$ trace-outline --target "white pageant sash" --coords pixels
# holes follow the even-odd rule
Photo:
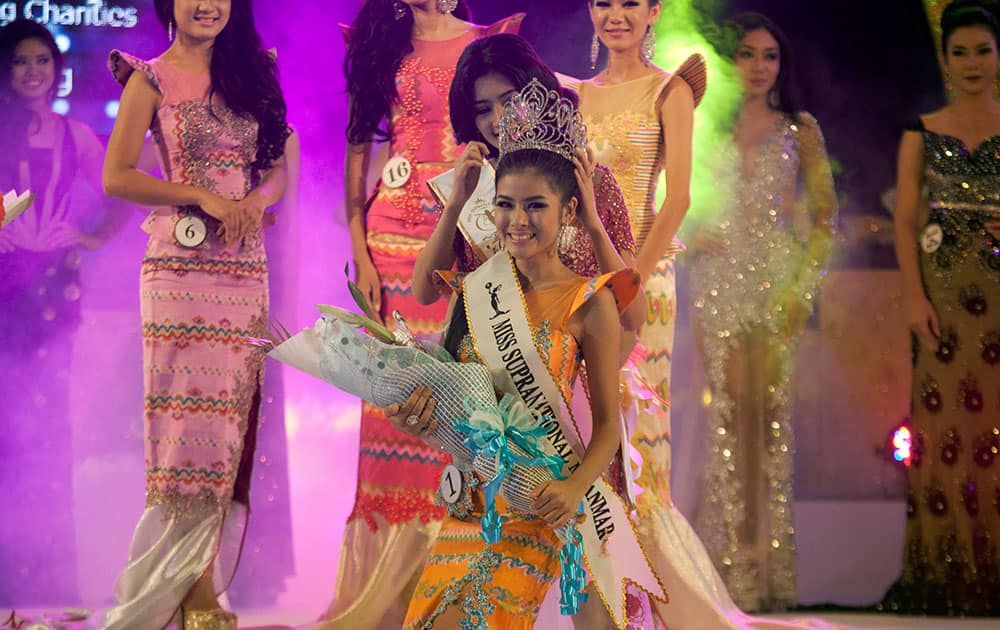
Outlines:
[[[544,419],[549,446],[564,460],[564,470],[571,472],[579,467],[585,448],[577,433],[567,404],[535,345],[513,261],[504,251],[491,258],[477,270],[464,278],[464,290],[469,326],[477,352],[491,372],[495,385],[503,392],[517,393],[525,404]],[[664,602],[668,599],[661,581],[652,569],[621,499],[603,478],[599,478],[585,493],[586,521],[578,526],[582,535],[585,563],[617,627],[624,628],[626,623],[626,583],[631,582],[654,598]]]
[[[487,160],[481,169],[477,185],[471,196],[461,210],[458,221],[458,228],[471,247],[479,262],[483,262],[498,252],[500,248],[493,219],[493,212],[495,208],[495,172],[493,167]],[[444,208],[454,189],[455,170],[451,169],[429,180],[427,186],[440,205]]]

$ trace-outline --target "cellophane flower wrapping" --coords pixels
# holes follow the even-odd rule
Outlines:
[[[507,501],[511,509],[525,515],[533,514],[531,493],[541,484],[561,477],[562,460],[548,446],[539,418],[518,399],[508,394],[498,401],[489,370],[481,364],[456,362],[448,352],[431,340],[416,340],[420,347],[384,343],[356,326],[330,316],[323,316],[312,329],[306,329],[283,342],[268,354],[276,359],[313,375],[345,392],[382,407],[403,403],[417,387],[428,386],[433,390],[435,428],[424,439],[452,455],[455,465],[462,471],[474,471],[482,481],[487,495],[487,510],[482,519],[484,539],[491,544],[499,541],[504,518],[496,512],[494,498],[497,492]],[[561,554],[563,614],[575,614],[581,601],[585,601],[579,534],[572,523],[556,531],[566,544]]]
[[[434,414],[437,426],[424,439],[452,455],[461,470],[471,470],[474,453],[464,442],[466,436],[453,428],[456,421],[466,416],[466,404],[496,407],[497,399],[488,370],[480,364],[455,362],[448,352],[429,339],[418,339],[419,348],[385,343],[353,325],[327,315],[318,320],[313,328],[302,331],[272,350],[270,356],[313,375],[343,391],[381,407],[403,403],[418,386],[431,387],[436,404]]]
[[[495,478],[500,470],[500,461],[496,453],[472,447],[469,430],[459,430],[457,426],[475,419],[479,432],[492,429],[499,434],[509,434],[516,426],[525,429],[538,422],[523,405],[500,405],[488,369],[479,363],[457,363],[448,352],[431,340],[419,339],[421,348],[388,344],[373,337],[362,329],[331,316],[324,316],[311,328],[294,335],[269,353],[273,358],[311,374],[345,392],[382,407],[403,403],[418,386],[431,387],[436,404],[434,414],[437,426],[425,439],[453,456],[456,465],[463,471],[474,470],[485,483]],[[505,471],[500,493],[513,509],[524,514],[532,514],[530,494],[542,483],[555,479],[551,465],[517,465]],[[527,451],[514,439],[504,441],[517,462],[536,459],[547,446],[546,439],[530,440],[537,448]]]

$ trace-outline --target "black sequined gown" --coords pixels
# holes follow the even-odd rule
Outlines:
[[[918,253],[924,289],[939,318],[942,337],[937,353],[913,343],[914,367],[911,406],[913,434],[912,463],[909,470],[908,517],[902,576],[885,600],[891,611],[955,615],[1000,615],[1000,377],[1000,242],[984,229],[989,217],[1000,218],[1000,135],[989,138],[971,150],[959,138],[933,133],[916,122],[911,129],[923,133],[925,177],[930,205],[929,216],[920,233]]]

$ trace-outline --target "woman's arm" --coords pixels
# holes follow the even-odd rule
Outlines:
[[[562,525],[576,515],[579,503],[589,488],[608,467],[617,452],[621,442],[618,365],[616,353],[606,351],[619,345],[620,321],[611,290],[602,289],[576,312],[570,322],[570,328],[579,339],[586,365],[593,423],[593,433],[579,467],[566,480],[549,482],[535,490],[533,506],[537,514],[552,526]],[[582,329],[578,335],[573,328]]]
[[[266,208],[277,203],[284,193],[288,181],[287,162],[284,154],[274,162],[268,170],[264,172],[258,185],[247,193],[242,199],[236,202],[231,213],[236,237],[231,240],[227,232],[227,242],[238,241],[261,226]]]
[[[791,286],[786,288],[780,303],[784,311],[781,332],[788,340],[800,333],[813,309],[813,295],[819,282],[821,269],[828,261],[833,248],[835,221],[838,205],[831,168],[820,126],[810,114],[804,112],[799,115],[798,142],[805,202],[810,216],[810,228],[803,254]]]
[[[577,168],[577,182],[581,192],[580,221],[592,242],[600,273],[611,273],[635,265],[634,247],[630,226],[606,226],[598,209],[597,203],[612,206],[603,213],[608,222],[616,219],[613,213],[620,212],[623,220],[627,223],[627,212],[620,188],[610,171],[596,170],[589,148],[587,153],[582,155],[579,151],[575,161]],[[620,321],[625,331],[637,331],[646,320],[646,302],[641,287],[637,296],[621,314]],[[617,245],[609,234],[608,227],[616,227],[621,236]],[[593,173],[592,177],[586,177],[587,172]]]
[[[488,147],[480,142],[470,142],[457,159],[455,165],[454,187],[435,228],[416,261],[413,276],[413,295],[418,303],[426,305],[432,304],[440,298],[440,294],[435,286],[433,275],[436,270],[450,269],[455,260],[453,245],[461,212],[475,190],[480,176],[481,170],[488,155]]]
[[[905,131],[901,140],[898,158],[896,209],[894,213],[895,247],[898,264],[902,273],[905,305],[908,323],[926,347],[936,351],[940,334],[938,318],[924,291],[917,255],[917,229],[923,179],[923,140],[920,133],[913,131]]]
[[[681,78],[675,76],[666,86],[664,101],[660,108],[660,119],[665,150],[666,197],[644,242],[641,246],[636,262],[637,268],[643,281],[648,278],[670,246],[690,206],[690,183],[692,168],[692,144],[694,105],[693,89]]]
[[[804,267],[798,275],[815,276],[819,267],[828,261],[833,247],[835,218],[838,208],[838,203],[830,164],[821,130],[817,121],[809,114],[802,114],[800,149],[805,195],[811,218],[811,226],[809,236],[806,243]]]
[[[151,206],[174,206],[199,205],[209,193],[192,185],[175,183],[157,178],[137,170],[137,165],[145,137],[159,104],[160,96],[151,83],[141,73],[135,72],[129,78],[123,91],[115,124],[109,142],[104,162],[102,182],[105,194],[139,204]]]
[[[129,209],[126,203],[118,199],[106,196],[100,184],[102,177],[101,168],[105,155],[105,149],[90,127],[83,123],[73,120],[67,120],[77,151],[78,174],[92,191],[96,193],[105,206],[105,211],[100,221],[94,229],[85,234],[80,234],[80,242],[86,249],[96,249],[115,236],[123,227],[129,217]]]
[[[381,280],[372,260],[367,245],[365,206],[367,200],[366,187],[366,176],[370,162],[371,142],[360,144],[348,144],[345,159],[345,208],[353,258],[355,265],[356,283],[377,315],[381,308]]]
[[[160,95],[148,80],[137,72],[130,76],[123,91],[118,113],[105,156],[102,181],[105,194],[143,205],[160,206],[198,206],[209,215],[222,221],[228,243],[235,243],[239,234],[232,212],[236,202],[191,185],[175,183],[151,176],[138,170],[137,165],[147,131],[160,102]]]

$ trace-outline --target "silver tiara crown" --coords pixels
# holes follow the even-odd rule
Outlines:
[[[569,160],[573,159],[576,150],[585,148],[587,144],[587,135],[582,116],[573,103],[553,90],[548,90],[535,78],[528,85],[511,97],[504,107],[499,124],[499,138],[501,159],[506,154],[525,149],[540,149],[558,154]]]

